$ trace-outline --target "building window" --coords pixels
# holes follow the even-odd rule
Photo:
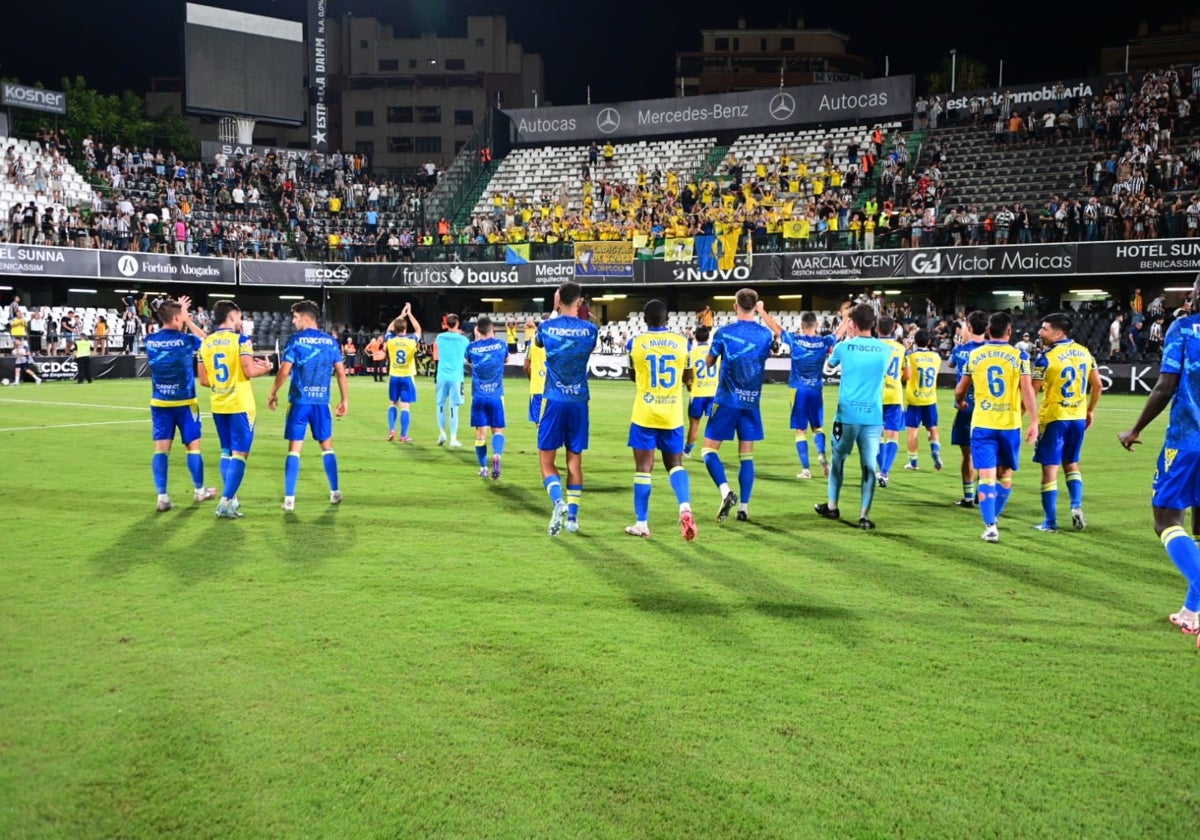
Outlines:
[[[415,69],[417,66],[417,60],[409,58],[408,61],[408,69]]]
[[[726,37],[719,37],[714,39],[714,51],[729,51],[729,39]]]
[[[388,151],[392,153],[411,153],[414,149],[413,138],[409,137],[397,137],[393,136],[387,138],[388,147]]]
[[[415,139],[415,148],[417,153],[441,153],[442,147],[441,137],[419,137]]]
[[[477,48],[481,48],[485,47],[485,38],[475,38],[475,45]]]
[[[454,147],[454,151],[455,155],[458,155],[466,144],[466,141],[455,141]]]
[[[368,49],[368,41],[362,38],[359,42],[359,47],[362,49]]]
[[[732,39],[732,50],[736,52],[740,50],[740,39],[736,37]]]
[[[410,106],[389,106],[387,110],[387,123],[409,123],[413,122],[413,108]]]
[[[460,58],[449,58],[445,60],[445,69],[448,71],[465,71],[465,60]]]
[[[440,106],[416,106],[416,121],[422,123],[441,123],[441,110]]]
[[[473,110],[469,109],[456,109],[454,113],[454,121],[455,125],[460,125],[471,126],[474,124],[473,117]]]
[[[356,141],[355,146],[355,153],[366,157],[368,161],[374,156],[374,143],[371,141]]]
[[[382,72],[398,72],[399,68],[399,63],[398,59],[380,59],[378,63],[379,71]]]
[[[767,51],[767,38],[760,38],[760,51],[765,52]]]
[[[782,37],[780,43],[780,47],[781,51],[795,51],[795,41],[794,37]]]
[[[373,110],[355,110],[355,126],[374,126],[374,114]]]

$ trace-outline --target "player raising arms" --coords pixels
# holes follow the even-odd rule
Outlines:
[[[218,327],[203,340],[200,351],[200,378],[211,390],[210,410],[217,430],[222,452],[221,467],[223,490],[215,512],[221,519],[242,517],[236,496],[245,474],[247,457],[252,444],[256,414],[256,405],[250,379],[269,373],[272,364],[268,359],[253,357],[251,338],[242,334],[241,308],[232,300],[219,300],[212,308],[211,322]]]
[[[883,427],[882,440],[879,450],[878,475],[877,479],[879,487],[888,487],[891,468],[897,458],[899,432],[905,426],[904,389],[902,383],[902,369],[905,350],[903,345],[894,338],[896,324],[893,317],[885,315],[878,317],[877,334],[891,352],[883,385]]]
[[[908,461],[905,470],[919,470],[918,448],[920,427],[924,426],[929,436],[932,462],[935,470],[940,472],[943,468],[938,427],[939,422],[936,389],[938,372],[941,365],[941,357],[929,347],[931,336],[927,329],[918,329],[913,337],[913,347],[906,356],[903,372],[907,407],[905,411],[905,423],[907,430],[907,443]]]
[[[968,388],[973,387],[977,396],[972,418],[971,453],[979,478],[979,505],[985,528],[981,538],[990,544],[1000,541],[997,523],[1011,493],[1013,473],[1019,468],[1020,434],[1022,411],[1027,412],[1031,419],[1025,442],[1032,443],[1038,436],[1036,397],[1033,389],[1028,355],[1010,345],[1012,316],[1002,311],[990,315],[987,331],[988,340],[968,356],[955,391],[955,397],[960,409],[965,406]]]
[[[649,505],[652,488],[652,473],[656,450],[660,452],[679,506],[679,518],[683,539],[688,542],[695,539],[697,531],[690,503],[690,485],[688,473],[682,466],[684,403],[684,388],[692,383],[694,372],[690,365],[686,337],[667,329],[668,310],[664,301],[653,299],[646,304],[643,311],[647,331],[629,340],[630,376],[636,384],[628,444],[633,449],[635,464],[634,489],[635,524],[624,529],[630,536],[649,537]]]
[[[336,374],[340,396],[336,412],[339,417],[344,416],[348,408],[348,382],[341,350],[335,338],[319,329],[320,308],[312,300],[302,300],[291,307],[293,325],[296,331],[289,339],[281,357],[280,366],[270,393],[268,405],[273,412],[277,407],[279,389],[291,378],[288,399],[289,404],[285,424],[285,438],[289,443],[285,467],[285,491],[282,510],[290,512],[295,510],[295,496],[300,470],[300,458],[306,434],[309,430],[321,448],[323,465],[330,487],[330,504],[338,504],[343,500],[339,485],[338,466],[332,443],[332,420],[329,408],[331,379]]]
[[[771,317],[764,314],[764,322],[780,336],[782,343],[790,348],[791,365],[788,384],[793,390],[791,426],[795,436],[795,444],[801,468],[796,478],[808,479],[812,477],[806,432],[811,427],[819,464],[825,477],[829,475],[829,463],[826,452],[826,437],[823,426],[824,412],[824,366],[830,352],[837,342],[835,334],[820,336],[816,314],[807,310],[801,316],[801,333],[797,334],[781,330]]]
[[[1032,376],[1037,391],[1042,395],[1039,417],[1040,433],[1033,460],[1042,465],[1042,502],[1045,518],[1036,530],[1056,532],[1057,479],[1060,466],[1065,468],[1073,527],[1080,531],[1087,527],[1082,507],[1083,481],[1079,466],[1084,435],[1092,423],[1095,407],[1102,393],[1102,383],[1094,360],[1088,349],[1069,338],[1073,322],[1065,313],[1055,313],[1044,317],[1038,334],[1046,350],[1033,365]]]
[[[151,413],[155,451],[152,462],[152,471],[158,495],[157,511],[169,511],[173,506],[168,493],[169,455],[177,429],[187,452],[187,465],[193,479],[195,503],[215,498],[216,489],[204,487],[204,466],[200,448],[201,428],[195,382],[195,357],[206,334],[190,317],[190,299],[184,296],[175,301],[165,301],[156,309],[163,328],[147,336],[144,344],[149,364],[152,388]]]
[[[971,447],[972,420],[975,403],[974,386],[968,385],[965,396],[961,401],[955,400],[958,405],[952,429],[951,445],[960,447],[961,464],[962,497],[954,502],[958,507],[973,508],[976,503],[976,479]],[[967,315],[960,337],[961,341],[952,351],[949,362],[960,378],[970,354],[984,344],[988,322],[988,313],[977,310]]]
[[[754,443],[764,438],[761,410],[761,394],[766,362],[774,342],[772,330],[756,322],[756,313],[764,313],[764,306],[753,289],[743,288],[735,294],[736,320],[717,329],[705,362],[711,367],[721,360],[715,407],[706,425],[702,449],[703,461],[722,498],[716,521],[724,523],[735,504],[739,506],[738,521],[749,521],[748,508],[755,478]],[[739,459],[739,495],[735,496],[731,490],[719,454],[721,443],[737,436]]]
[[[1128,452],[1141,442],[1139,435],[1170,404],[1170,415],[1154,478],[1152,505],[1155,531],[1168,555],[1189,584],[1181,609],[1168,617],[1184,634],[1195,635],[1200,646],[1200,547],[1184,532],[1183,523],[1188,509],[1200,506],[1200,342],[1200,314],[1188,314],[1173,321],[1165,336],[1159,377],[1133,427],[1120,433],[1117,439]],[[1196,276],[1192,300],[1200,300],[1200,275]]]
[[[690,457],[699,434],[701,419],[711,416],[719,376],[720,362],[714,367],[709,367],[707,360],[710,344],[711,328],[707,326],[699,326],[693,332],[694,342],[689,351],[689,367],[692,372],[689,403],[687,408],[688,426],[683,454]]]
[[[495,337],[492,319],[482,314],[475,323],[475,340],[468,345],[467,357],[472,367],[472,400],[470,410],[470,421],[476,432],[475,449],[480,469],[479,478],[487,478],[487,432],[491,430],[493,451],[491,479],[500,479],[505,441],[504,372],[508,351],[507,342]]]
[[[387,441],[396,440],[396,426],[398,414],[400,422],[400,443],[411,443],[409,435],[411,417],[410,406],[417,401],[417,392],[415,383],[417,354],[422,334],[421,326],[411,311],[411,303],[406,303],[400,315],[390,324],[384,342],[389,366],[389,396],[390,406],[388,412],[389,430]]]
[[[559,286],[554,303],[558,316],[542,322],[534,339],[545,351],[545,402],[538,428],[538,451],[544,486],[553,504],[553,511],[548,528],[549,536],[557,536],[565,527],[568,532],[578,532],[578,512],[583,487],[582,452],[587,448],[589,432],[588,402],[590,395],[588,384],[588,362],[598,340],[598,328],[577,316],[582,297],[582,287],[573,280]],[[556,456],[558,448],[565,448],[568,477],[565,502]]]

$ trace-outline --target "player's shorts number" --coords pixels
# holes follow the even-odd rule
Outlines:
[[[1077,398],[1076,385],[1080,386],[1080,396],[1085,395],[1087,386],[1087,364],[1082,364],[1077,367],[1067,367],[1062,370],[1063,383],[1061,389],[1061,395],[1064,400],[1071,400]]]
[[[226,353],[216,353],[213,357],[213,366],[217,382],[222,383],[228,382],[230,378],[230,370],[225,360]]]
[[[1004,369],[999,366],[992,366],[987,369],[986,374],[988,388],[993,398],[1000,398],[1004,396],[1006,385],[1004,378]]]
[[[647,359],[650,375],[650,388],[670,389],[675,385],[677,372],[673,364],[677,358],[672,354],[661,356],[648,354]]]

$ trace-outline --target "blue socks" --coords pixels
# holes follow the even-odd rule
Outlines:
[[[1192,611],[1200,610],[1200,549],[1182,527],[1172,526],[1163,531],[1160,537],[1169,557],[1190,584],[1184,604],[1185,608]]]
[[[323,465],[329,484],[331,492],[339,490],[338,466],[336,456],[333,450],[323,450]]]
[[[825,433],[821,430],[814,430],[814,445],[819,455],[826,455],[826,438]]]
[[[1056,527],[1056,509],[1058,493],[1057,482],[1047,482],[1042,485],[1041,492],[1041,499],[1046,525]]]
[[[808,470],[810,467],[810,463],[807,440],[807,435],[803,432],[796,432],[795,437],[795,444],[800,463],[803,469]]]
[[[388,419],[389,431],[395,431],[398,411],[396,406],[391,406],[388,410]]]
[[[300,454],[295,452],[289,452],[286,457],[285,462],[285,497],[293,497],[296,493],[296,489],[300,472]]]
[[[487,450],[486,439],[482,438],[477,438],[475,442],[475,451],[478,464],[481,468],[486,466],[487,454]]]
[[[744,505],[749,503],[753,488],[755,477],[755,467],[752,453],[738,455],[740,462],[738,479],[739,485],[739,502]]]
[[[985,526],[995,525],[997,520],[997,505],[998,489],[994,479],[981,479],[978,484],[978,502],[982,518]]]
[[[400,413],[400,437],[408,437],[411,417],[409,409],[403,409]]]
[[[566,490],[566,499],[568,507],[568,520],[574,520],[578,518],[579,506],[583,489],[583,485],[574,485],[568,484]]]
[[[1083,480],[1080,472],[1076,471],[1066,473],[1066,482],[1072,508],[1078,508],[1082,507],[1083,495]]]
[[[193,480],[193,485],[195,489],[200,490],[204,488],[204,468],[203,459],[199,451],[187,452],[187,466]]]
[[[895,440],[887,440],[882,443],[879,454],[879,471],[886,474],[890,472],[898,453],[899,443]]]
[[[686,504],[690,504],[690,480],[689,475],[685,469],[681,466],[673,467],[669,472],[669,479],[672,488],[680,505]]]
[[[504,433],[494,433],[492,440],[493,450],[495,455],[502,456],[504,451],[506,439]]]
[[[246,468],[246,461],[244,456],[231,456],[227,465],[222,498],[231,499],[235,497],[244,477]]]
[[[709,449],[702,449],[702,460],[711,478],[718,487],[727,484],[727,479],[725,469],[717,451]]]
[[[634,509],[635,517],[638,522],[648,522],[649,504],[652,490],[651,473],[635,473],[634,480]]]
[[[996,496],[995,515],[997,518],[1002,514],[1004,509],[1011,494],[1012,488],[1011,483],[999,483],[996,487]]]
[[[169,457],[168,452],[156,452],[152,456],[152,472],[156,488],[158,494],[162,495],[167,494]]]
[[[560,477],[556,475],[546,477],[543,481],[544,487],[548,493],[550,499],[555,506],[559,503],[563,501],[563,491]]]

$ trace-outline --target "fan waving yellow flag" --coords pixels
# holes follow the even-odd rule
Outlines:
[[[718,258],[718,270],[732,270],[735,266],[738,243],[741,232],[741,228],[734,228],[726,233],[722,234],[718,237],[720,244]]]

